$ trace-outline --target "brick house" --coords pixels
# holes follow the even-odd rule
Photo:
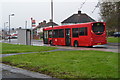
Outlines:
[[[78,11],[78,14],[74,14],[63,21],[62,20],[61,24],[64,25],[77,24],[91,22],[96,22],[96,21],[86,14],[85,13],[81,13],[81,11]]]
[[[39,39],[41,35],[42,36],[43,35],[41,34],[40,36],[40,32],[41,33],[43,32],[43,28],[46,27],[51,27],[53,24],[53,26],[57,26],[59,25],[54,22],[53,23],[51,19],[47,24],[45,20],[44,21],[39,23],[38,26],[33,29],[34,37],[34,39]]]

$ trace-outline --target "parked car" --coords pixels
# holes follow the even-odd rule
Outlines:
[[[17,39],[17,33],[12,33],[10,37],[12,39]]]
[[[9,36],[6,36],[5,38],[6,40],[10,38],[11,39],[13,37]]]
[[[15,36],[12,36],[11,39],[17,39],[19,37]]]
[[[115,32],[114,35],[114,37],[120,37],[120,32]]]

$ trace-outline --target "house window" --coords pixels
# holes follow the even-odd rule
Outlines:
[[[64,38],[64,29],[60,29],[59,32],[59,38]]]
[[[74,28],[73,27],[72,32],[73,37],[78,37],[78,28]]]
[[[87,27],[81,27],[83,28],[79,28],[79,35],[82,36],[87,36],[88,31],[87,33]]]

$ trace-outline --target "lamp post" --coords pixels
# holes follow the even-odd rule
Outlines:
[[[53,44],[53,0],[51,0],[51,14],[52,26],[52,46]]]
[[[13,16],[14,16],[14,14],[10,14],[9,17],[9,44],[11,42],[10,37],[10,17]]]
[[[31,45],[32,45],[33,33],[33,31],[32,26],[33,28],[32,22],[33,18],[31,16]]]
[[[4,23],[3,35],[3,39],[5,40],[5,24],[7,23]]]

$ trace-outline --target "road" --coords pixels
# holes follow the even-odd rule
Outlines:
[[[83,47],[78,47],[64,46],[52,46],[54,47],[63,48],[61,49],[66,49],[79,50],[94,50],[107,51],[114,52],[118,52],[120,45],[119,43],[119,45],[115,43],[111,43],[103,45],[98,45],[91,47],[93,48]],[[38,46],[51,46],[49,45],[43,44],[43,42],[39,40],[33,40],[32,44]]]

